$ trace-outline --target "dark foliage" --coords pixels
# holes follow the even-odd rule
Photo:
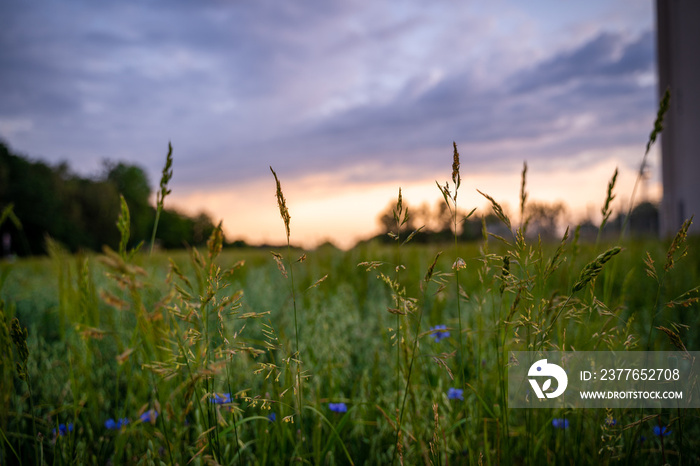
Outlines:
[[[10,237],[10,252],[19,255],[42,254],[46,252],[45,237],[49,236],[58,241],[71,251],[83,249],[98,250],[105,245],[116,248],[120,239],[116,223],[119,212],[119,194],[123,195],[129,207],[131,220],[131,236],[133,245],[148,239],[153,226],[155,210],[150,203],[151,189],[148,178],[143,169],[135,165],[106,162],[103,173],[95,178],[84,178],[71,172],[67,163],[51,166],[41,161],[33,161],[25,157],[12,153],[8,146],[0,142],[0,209],[12,203],[14,213],[21,223],[21,228],[11,222],[6,222],[0,226],[0,237]],[[215,226],[206,214],[189,217],[171,209],[166,209],[160,218],[157,240],[161,247],[170,248],[203,244]]]

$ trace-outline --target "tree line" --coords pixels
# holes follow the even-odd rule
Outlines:
[[[8,146],[0,140],[0,211],[11,213],[0,226],[1,253],[23,255],[42,254],[46,252],[45,237],[49,236],[74,252],[82,249],[99,250],[105,245],[117,248],[120,237],[116,224],[120,209],[120,194],[124,197],[129,208],[131,221],[130,230],[133,245],[150,240],[155,218],[155,209],[150,202],[152,191],[148,176],[141,167],[121,162],[104,162],[101,174],[91,178],[82,177],[72,172],[66,161],[53,166],[41,161],[33,161],[24,156],[13,154]],[[165,208],[160,215],[157,234],[157,244],[164,248],[178,248],[187,244],[195,246],[204,244],[215,227],[211,219],[205,212],[191,217],[170,208]]]
[[[417,243],[444,242],[454,241],[454,227],[452,214],[443,201],[438,201],[434,207],[424,204],[417,207],[407,206],[410,213],[407,223],[402,226],[402,235],[405,237],[418,228],[423,227],[414,236],[412,241]],[[531,201],[526,206],[522,220],[519,213],[510,220],[527,222],[526,235],[532,239],[540,238],[544,241],[559,240],[567,224],[567,208],[562,202],[549,203],[538,201]],[[484,214],[475,211],[470,215],[460,210],[458,214],[457,237],[459,241],[473,241],[482,239],[484,226],[489,233],[508,238],[512,233],[489,208],[489,212]],[[655,237],[659,235],[659,213],[657,205],[646,200],[635,206],[629,214],[627,229],[631,235]],[[390,203],[377,218],[382,232],[373,239],[388,243],[394,241],[388,234],[397,230],[394,214],[394,204]],[[619,212],[608,221],[603,230],[603,236],[614,237],[622,231],[628,212]],[[579,235],[584,240],[594,240],[598,237],[599,224],[589,218],[579,223]]]

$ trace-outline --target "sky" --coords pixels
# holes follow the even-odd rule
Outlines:
[[[517,208],[523,162],[527,161],[529,199],[567,203],[571,220],[598,216],[612,172],[618,167],[618,211],[628,201],[657,109],[654,6],[651,0],[532,1],[494,0],[489,2],[344,0],[169,1],[7,0],[0,3],[0,136],[14,152],[54,164],[65,160],[78,175],[99,176],[106,160],[136,163],[146,170],[155,192],[170,141],[173,145],[174,175],[166,205],[191,214],[203,211],[222,222],[228,240],[243,239],[253,244],[285,241],[285,230],[277,208],[271,165],[280,178],[291,216],[291,241],[311,248],[327,239],[344,248],[379,231],[378,215],[397,197],[399,186],[408,205],[434,204],[443,198],[434,182],[450,181],[453,140],[461,155],[460,207],[488,214],[482,190],[513,210]],[[660,194],[660,165],[656,149],[651,155],[651,176],[643,193],[652,198]]]

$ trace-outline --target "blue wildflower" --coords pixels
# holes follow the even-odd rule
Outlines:
[[[430,330],[435,332],[431,335],[435,340],[435,342],[438,342],[445,338],[447,338],[450,336],[450,332],[447,330],[447,326],[445,325],[439,325],[432,327]]]
[[[267,417],[269,421],[270,422],[274,422],[276,419],[276,415],[273,411],[273,413],[270,413]]]
[[[151,410],[144,412],[140,417],[141,422],[148,422],[155,423],[156,420],[158,416],[158,412],[155,410],[151,409]]]
[[[655,425],[653,429],[654,434],[657,436],[661,437],[665,437],[671,434],[672,433],[666,426],[660,427],[662,426]]]
[[[611,427],[616,425],[617,424],[617,420],[613,418],[607,418],[605,422],[606,422],[607,425]]]
[[[554,428],[559,429],[567,429],[569,426],[569,420],[564,418],[556,418],[552,420],[552,424]]]
[[[73,424],[71,423],[67,424],[60,423],[58,431],[58,435],[62,436],[66,436],[68,433],[73,431]],[[52,431],[52,435],[56,436],[56,430],[55,427]]]
[[[117,421],[115,421],[115,420],[111,418],[104,422],[105,427],[110,430],[119,430],[124,426],[126,426],[130,422],[128,418],[122,418]]]
[[[455,400],[464,400],[463,391],[463,389],[451,388],[449,388],[447,395],[448,399]]]
[[[339,413],[343,413],[347,412],[347,406],[345,403],[341,402],[339,403],[329,403],[328,407],[331,411]]]
[[[226,404],[231,403],[231,394],[229,393],[221,393],[223,394],[214,393],[213,399],[212,397],[209,402],[216,404]]]

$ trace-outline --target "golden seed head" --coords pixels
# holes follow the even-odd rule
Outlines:
[[[278,177],[270,165],[270,169],[275,179],[276,185],[276,195],[281,217],[284,221],[287,239],[289,242],[290,234],[290,216]]]
[[[455,186],[455,199],[457,194],[457,190],[461,183],[460,170],[460,166],[459,153],[455,142],[453,142],[453,146],[454,150],[453,154],[452,175],[452,179]]]

